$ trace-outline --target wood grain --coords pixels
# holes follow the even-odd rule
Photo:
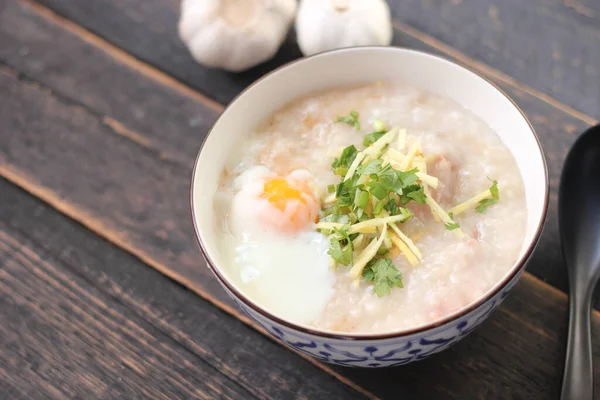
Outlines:
[[[0,180],[0,188],[5,206],[0,211],[0,249],[6,242],[19,243],[17,251],[11,246],[11,255],[35,251],[35,258],[27,264],[32,268],[18,277],[26,277],[30,290],[37,290],[36,279],[44,271],[44,282],[69,282],[69,291],[82,299],[74,304],[88,311],[90,304],[104,303],[103,313],[113,316],[116,308],[122,315],[122,324],[138,337],[147,338],[131,327],[133,323],[152,333],[158,331],[162,349],[165,343],[179,342],[190,353],[228,376],[234,377],[240,387],[255,391],[255,395],[262,398],[292,398],[291,392],[303,398],[353,398],[355,393],[284,349],[265,339],[234,319],[218,311],[198,297],[171,282],[127,253],[117,249],[112,245],[4,180]],[[501,308],[475,332],[451,349],[424,361],[398,368],[382,370],[335,368],[337,372],[370,390],[380,398],[431,399],[552,399],[559,388],[566,326],[566,299],[546,286],[540,286],[526,276],[517,286]],[[53,300],[62,306],[75,322],[80,322],[70,309],[73,296],[66,298],[57,295],[48,300],[46,295],[40,300],[51,303],[44,310],[54,310]],[[31,345],[31,360],[41,369],[48,368],[46,359],[38,355],[35,345]],[[67,354],[69,360],[84,352],[80,347],[66,348],[54,345],[55,351]],[[64,385],[61,380],[55,380],[56,391],[82,390],[76,380]],[[102,329],[111,321],[97,316],[98,322],[93,321],[92,328]],[[97,369],[86,375],[87,381],[97,382]],[[23,376],[21,370],[7,374],[13,380]],[[47,314],[44,320],[59,323],[55,314]],[[595,354],[600,354],[600,338],[594,341]],[[47,329],[37,333],[41,340],[47,340]],[[67,365],[53,359],[59,372]],[[164,367],[168,376],[174,362],[167,362]],[[594,317],[594,330],[598,332],[600,318]],[[132,391],[146,385],[142,377]],[[11,382],[11,389],[30,390]],[[187,364],[182,367],[182,377],[188,368]],[[96,301],[88,301],[92,292]],[[82,328],[78,325],[71,329],[78,331]],[[25,316],[20,309],[13,311]],[[105,355],[110,360],[112,352]]]
[[[599,2],[591,0],[586,4],[580,1],[516,0],[464,0],[458,1],[436,0],[404,0],[389,2],[395,19],[428,34],[477,60],[492,66],[543,92],[550,94],[566,104],[596,118],[600,118],[600,87],[597,83],[600,79],[600,21]]]
[[[31,79],[39,82],[67,102],[73,102],[99,116],[111,127],[111,132],[120,134],[146,148],[159,159],[165,159],[183,167],[181,188],[189,175],[192,162],[203,138],[217,114],[213,103],[206,104],[199,94],[193,95],[180,84],[173,84],[166,75],[134,59],[108,43],[84,30],[36,8],[32,8],[12,1],[4,14],[5,23],[0,24],[0,63],[4,62],[17,69],[14,73],[22,79]],[[548,160],[552,192],[548,222],[540,245],[529,268],[532,273],[562,290],[566,290],[566,276],[560,250],[556,217],[556,191],[562,162],[567,150],[578,134],[588,126],[586,122],[511,85],[502,85],[503,89],[513,97],[528,115],[539,135]],[[140,227],[139,240],[125,239],[167,265],[173,265],[178,276],[193,282],[201,280],[194,268],[196,253],[185,261],[171,257],[167,259],[153,255],[156,250],[152,246],[163,246],[167,244],[175,249],[185,248],[191,251],[192,241],[187,231],[178,235],[167,235],[167,242],[142,239],[149,232],[169,232],[153,221],[153,226]],[[408,46],[438,53],[438,49],[420,40],[401,35],[394,40],[401,40]],[[164,204],[170,200],[153,193],[148,195]],[[200,69],[196,64],[190,64],[189,70]],[[187,211],[182,202],[181,218]],[[47,47],[56,46],[56,51],[48,52]],[[118,230],[119,220],[111,226]],[[95,210],[100,216],[104,210]],[[68,62],[73,59],[78,59],[77,63]],[[144,188],[147,192],[157,188]],[[129,225],[139,225],[134,220]]]
[[[163,255],[159,258],[164,265],[177,266],[175,271],[191,282],[199,282],[204,289],[216,295],[218,302],[232,303],[201,260],[192,230],[188,200],[190,169],[160,157],[157,153],[119,134],[103,122],[103,118],[44,89],[0,71],[0,91],[4,100],[0,112],[0,120],[3,124],[2,139],[9,146],[0,148],[0,169],[19,168],[35,178],[38,184],[58,193],[65,202],[75,205],[87,204],[86,220],[98,230],[113,231],[120,242],[139,249],[148,254],[158,251]],[[77,178],[73,179],[72,172],[77,170]]]
[[[187,213],[187,192],[189,177],[188,152],[195,153],[205,121],[198,124],[197,131],[187,129],[182,125],[174,125],[165,134],[160,119],[167,112],[170,120],[190,121],[180,117],[195,108],[210,117],[210,109],[178,86],[156,79],[142,69],[138,71],[110,52],[81,38],[76,34],[28,9],[14,6],[10,18],[20,17],[19,26],[27,26],[26,34],[6,40],[0,39],[0,59],[9,66],[0,76],[2,142],[10,145],[0,150],[1,173],[39,195],[63,211],[194,289],[221,306],[229,304],[222,291],[206,273],[195,247]],[[498,324],[506,327],[499,337],[483,338],[476,349],[475,364],[455,368],[456,360],[452,358],[436,373],[453,378],[438,386],[428,387],[422,377],[427,361],[416,365],[405,381],[394,391],[441,396],[470,396],[463,391],[470,387],[456,388],[463,378],[477,368],[496,374],[496,368],[485,364],[488,354],[483,350],[496,347],[509,332],[532,332],[527,341],[511,336],[516,348],[503,349],[512,360],[502,359],[499,367],[503,372],[499,387],[475,375],[484,385],[474,391],[472,397],[497,396],[511,390],[512,369],[534,381],[518,381],[525,389],[540,396],[551,394],[558,382],[563,336],[556,331],[557,326],[564,327],[564,297],[529,278],[508,315]],[[584,122],[529,95],[513,89],[513,96],[532,110],[530,114],[554,160],[560,160],[576,131],[585,126]],[[349,377],[382,396],[390,393],[383,382],[399,382],[392,371],[375,376],[369,372],[340,370],[339,374]],[[545,239],[543,250],[532,267],[554,265],[561,269],[556,244]],[[530,345],[540,342],[539,358],[556,368],[520,364]],[[88,58],[91,64],[101,63],[93,75],[100,83],[97,88],[85,74]],[[139,105],[144,114],[137,120],[125,111],[132,104]],[[47,50],[49,46],[68,49],[56,60]],[[539,291],[542,301],[520,294]],[[147,98],[160,102],[164,95],[170,103],[143,102]],[[542,328],[526,321],[542,319]],[[462,361],[462,354],[448,352]],[[513,327],[515,319],[525,327]],[[165,104],[177,104],[171,111]],[[73,171],[77,171],[78,178],[73,180]],[[528,301],[533,309],[527,313]],[[126,93],[122,98],[113,93]],[[102,99],[115,99],[103,104]],[[77,58],[78,63],[67,62]]]
[[[15,389],[27,396],[32,392],[44,393],[39,398],[71,399],[76,398],[163,398],[250,398],[250,394],[209,364],[187,351],[155,328],[135,317],[120,304],[67,271],[64,266],[52,261],[52,256],[33,244],[17,231],[1,223],[0,228],[0,324],[0,343],[3,349],[0,353],[0,381],[7,382]]]
[[[145,265],[129,254],[115,247],[4,180],[0,180],[0,190],[4,205],[0,211],[0,285],[2,294],[0,312],[0,343],[11,352],[0,352],[0,364],[9,367],[0,380],[26,378],[26,373],[37,379],[36,384],[28,386],[15,381],[12,386],[25,391],[41,386],[40,380],[45,372],[53,376],[43,376],[69,398],[81,397],[82,393],[91,392],[94,398],[239,398],[363,398],[360,394],[324,372],[214,307]]]
[[[182,281],[209,297],[219,297],[223,292],[205,270],[195,248],[191,228],[188,224],[187,199],[188,178],[180,165],[163,160],[155,153],[114,131],[103,122],[103,118],[43,87],[6,73],[0,75],[0,92],[5,100],[0,116],[3,138],[8,140],[9,147],[1,153],[2,172],[21,185],[34,190],[45,189],[37,194],[65,213],[87,224],[90,228],[141,255],[156,266],[171,270],[184,266],[188,279]],[[395,370],[377,372],[336,369],[337,373],[361,385],[378,396],[386,397],[399,393],[417,396],[468,398],[505,398],[506,393],[515,398],[544,398],[555,392],[559,381],[566,312],[566,298],[527,277],[497,314],[482,329],[450,351],[430,360],[403,368],[401,379]],[[48,249],[65,248],[66,244],[61,242],[48,242]],[[51,235],[44,230],[39,239],[49,237],[62,238],[64,234]],[[9,215],[15,214],[15,221],[25,220],[22,215],[8,209]],[[132,272],[131,279],[139,279],[140,270]],[[39,225],[53,229],[56,223],[49,223]],[[426,385],[433,376],[439,384]],[[190,278],[188,270],[202,275]],[[75,170],[78,175],[74,182],[70,173]],[[187,310],[181,316],[195,315]]]
[[[513,81],[507,73],[518,79],[518,86],[527,87],[527,91],[551,103],[561,104],[545,94],[550,93],[566,104],[566,108],[578,114],[572,107],[587,112],[591,119],[600,119],[599,89],[590,83],[598,80],[600,55],[600,49],[598,45],[600,16],[592,10],[594,18],[585,17],[564,4],[553,4],[560,0],[537,0],[530,2],[511,0],[501,2],[472,0],[390,0],[389,3],[396,17],[394,46],[407,46],[403,39],[412,40],[442,39],[441,46],[435,46],[438,52],[449,45],[460,54],[461,61],[475,68],[486,63],[496,68],[485,67],[501,82]],[[227,103],[244,87],[276,66],[296,58],[300,55],[292,32],[273,61],[241,74],[233,74],[203,68],[195,64],[175,32],[180,5],[178,0],[130,0],[126,2],[110,0],[92,0],[73,4],[67,0],[36,0],[147,62],[154,65],[223,103]],[[565,0],[572,4],[579,4],[581,10],[592,7],[579,0]],[[158,48],[154,43],[169,43]]]
[[[185,129],[182,124],[165,133],[161,127],[161,111],[176,120],[195,106],[203,113],[208,108],[180,90],[143,73],[133,73],[129,64],[119,62],[115,55],[82,39],[36,13],[14,6],[11,20],[20,16],[19,25],[28,28],[22,36],[0,41],[1,60],[8,64],[0,75],[2,141],[10,145],[0,150],[1,173],[40,196],[57,208],[194,289],[229,312],[240,315],[228,307],[229,302],[204,268],[193,242],[187,207],[189,173],[188,154],[202,136]],[[565,297],[527,276],[497,314],[480,330],[455,348],[432,359],[402,369],[401,378],[396,370],[372,372],[336,369],[338,374],[359,384],[378,396],[385,397],[401,394],[423,398],[547,398],[556,392],[559,380],[566,312]],[[545,132],[544,143],[563,150],[574,137],[577,122],[523,93],[515,92],[514,96],[537,111],[533,122]],[[85,82],[86,60],[100,66],[95,72],[101,85]],[[145,112],[139,121],[120,110],[133,102]],[[192,348],[194,325],[187,332],[180,328],[173,334]],[[60,48],[71,49],[56,59],[45,50],[53,43]],[[165,331],[178,320],[174,319],[151,320]],[[117,277],[110,281],[115,293],[128,293]],[[50,241],[47,250],[68,248],[65,242]],[[104,104],[100,101],[113,93],[125,93],[128,97],[114,96],[114,103]],[[543,256],[550,260],[558,252],[547,244]],[[292,373],[300,360],[295,357],[282,377]],[[160,108],[144,98],[170,100]],[[43,230],[38,239],[42,244],[54,235]],[[141,311],[146,301],[129,299],[127,304],[137,304]],[[86,272],[88,278],[101,268],[95,265]],[[20,58],[14,54],[25,47],[30,52]],[[60,58],[82,60],[77,63],[60,62]],[[139,279],[141,269],[130,276],[129,280]],[[172,102],[178,110],[163,110]],[[181,318],[195,314],[186,308]],[[154,315],[170,315],[173,311],[160,311]],[[106,279],[108,272],[103,272],[97,280]],[[55,228],[56,222],[40,225]],[[136,92],[136,87],[143,87],[144,91]]]
[[[115,131],[161,156],[188,166],[193,159],[204,134],[222,110],[221,106],[157,70],[146,66],[118,48],[103,46],[104,41],[72,25],[68,26],[69,30],[57,28],[58,23],[69,23],[64,21],[56,21],[48,14],[42,14],[11,0],[0,18],[0,62],[23,68],[23,79],[31,76],[69,100],[104,118],[104,122]],[[169,88],[160,92],[155,91],[158,82],[158,87]],[[117,68],[107,68],[107,61]]]

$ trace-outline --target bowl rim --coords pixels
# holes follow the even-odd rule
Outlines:
[[[481,306],[494,297],[523,270],[527,262],[540,239],[547,216],[549,199],[549,178],[546,158],[538,136],[526,115],[510,96],[491,80],[470,68],[444,57],[424,51],[394,46],[355,46],[327,51],[293,60],[282,65],[265,74],[249,85],[231,100],[211,126],[202,143],[195,159],[191,178],[190,199],[191,214],[195,237],[201,252],[208,266],[223,286],[239,300],[263,317],[291,329],[314,336],[334,339],[359,341],[364,340],[377,340],[404,337],[426,332],[463,317]],[[476,301],[449,314],[443,318],[433,322],[413,328],[381,333],[353,333],[343,332],[337,333],[304,326],[283,319],[263,308],[232,285],[212,260],[201,238],[196,216],[194,204],[194,189],[200,156],[208,139],[218,122],[233,104],[243,95],[269,77],[283,70],[313,59],[337,53],[360,51],[362,49],[377,49],[387,51],[397,51],[413,53],[432,58],[448,63],[467,71],[485,81],[507,99],[520,114],[529,127],[537,144],[544,170],[544,191],[542,212],[532,239],[522,255],[513,265],[511,271]]]

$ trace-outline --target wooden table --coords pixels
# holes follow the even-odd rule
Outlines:
[[[203,68],[195,64],[176,35],[179,0],[0,0],[0,311],[0,399],[255,398],[286,398],[550,399],[559,397],[567,318],[566,275],[557,236],[556,189],[563,157],[578,134],[600,118],[600,3],[596,0],[390,0],[394,18],[394,45],[426,50],[456,60],[493,80],[523,108],[537,130],[548,158],[552,188],[549,218],[543,238],[524,277],[498,311],[482,327],[450,350],[424,361],[389,370],[362,370],[333,367],[299,356],[270,339],[233,305],[205,266],[196,245],[189,216],[188,189],[193,160],[207,130],[228,102],[252,81],[273,68],[300,55],[291,37],[271,63],[238,75]],[[594,312],[594,328],[599,329],[600,314]],[[600,355],[600,342],[595,335],[594,349]],[[600,363],[596,356],[596,377]]]

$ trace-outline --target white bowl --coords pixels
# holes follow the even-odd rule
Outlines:
[[[540,143],[525,116],[508,96],[487,80],[473,72],[445,59],[421,52],[391,47],[358,47],[323,53],[293,62],[270,73],[242,92],[227,108],[216,122],[205,140],[194,167],[191,196],[193,221],[200,246],[209,266],[227,292],[249,316],[279,340],[297,350],[327,362],[350,366],[375,367],[400,365],[423,358],[447,348],[470,332],[496,308],[519,278],[540,236],[547,211],[548,187],[547,169]],[[375,81],[401,81],[457,101],[483,120],[496,132],[515,158],[524,180],[528,217],[525,238],[517,261],[502,279],[477,301],[450,314],[435,323],[414,329],[382,334],[340,334],[297,324],[270,313],[247,297],[229,278],[218,249],[213,208],[213,199],[220,174],[231,151],[251,129],[264,119],[292,100],[324,89],[372,82]]]

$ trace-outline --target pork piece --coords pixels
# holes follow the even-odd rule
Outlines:
[[[439,181],[438,187],[435,189],[431,188],[431,195],[435,201],[441,204],[452,204],[458,185],[458,179],[457,168],[448,160],[442,154],[438,154],[428,171],[430,175],[437,177]]]

